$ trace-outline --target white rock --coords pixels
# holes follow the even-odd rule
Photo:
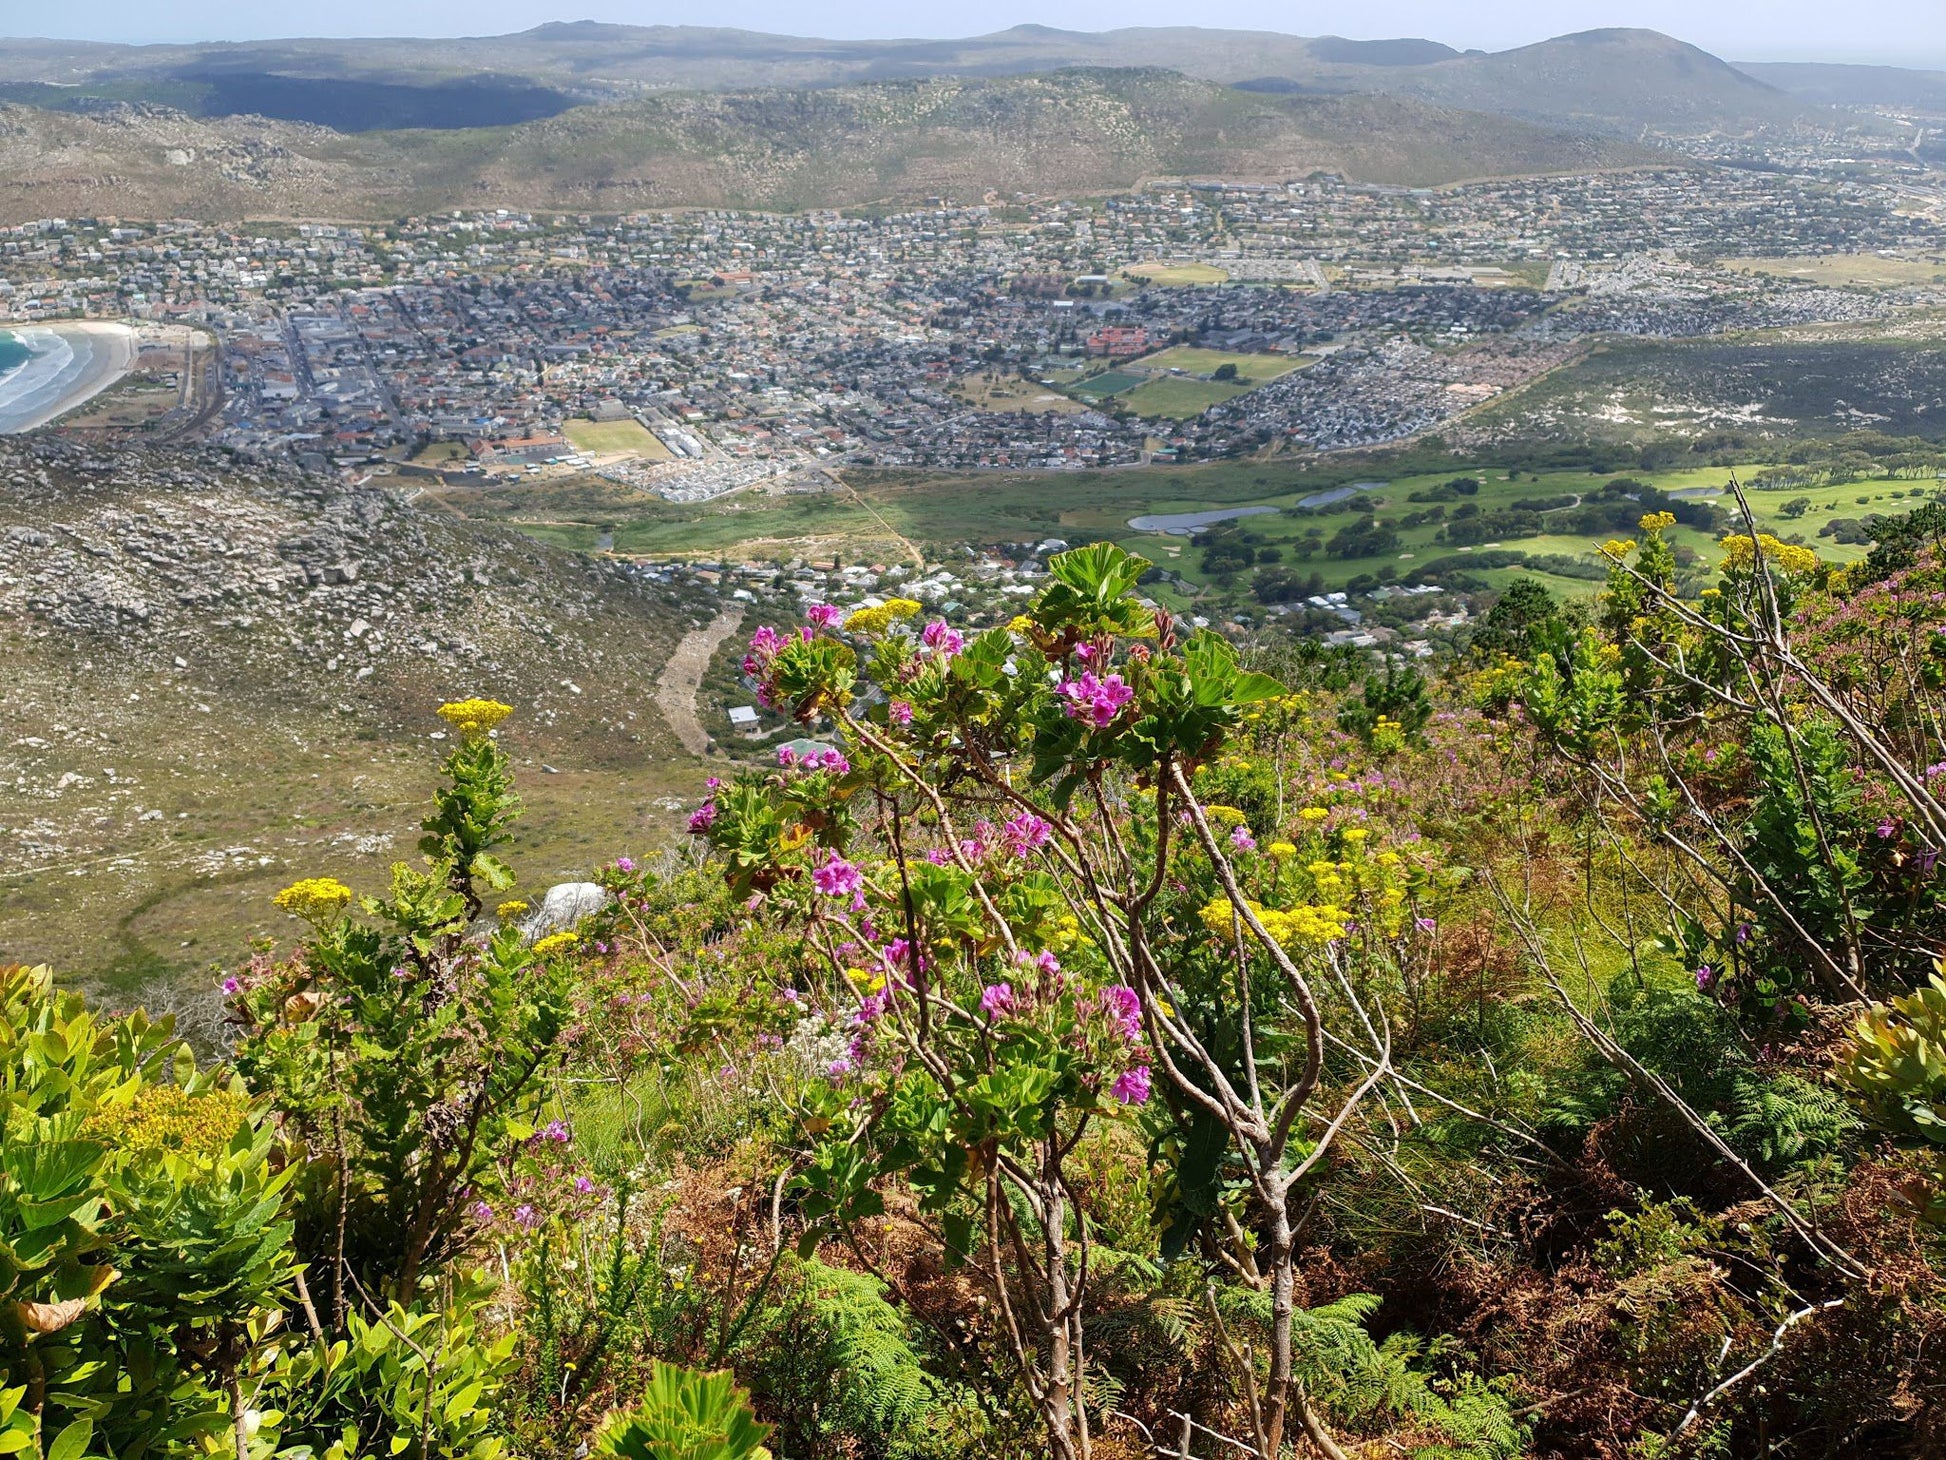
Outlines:
[[[572,930],[578,923],[602,909],[609,902],[609,894],[597,884],[588,882],[558,884],[548,889],[539,906],[521,921],[521,929],[530,942],[557,932]]]

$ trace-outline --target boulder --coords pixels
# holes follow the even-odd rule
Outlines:
[[[571,931],[584,919],[601,910],[609,902],[609,894],[597,884],[589,882],[560,883],[548,889],[538,905],[522,919],[520,926],[524,934],[531,942],[561,931]]]

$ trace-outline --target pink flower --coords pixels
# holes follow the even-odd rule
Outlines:
[[[865,997],[853,1017],[853,1024],[860,1027],[867,1026],[877,1021],[886,1011],[889,1005],[889,996],[882,991]]]
[[[964,646],[963,636],[942,620],[934,620],[926,624],[921,634],[922,642],[941,656],[949,658],[961,652]]]
[[[1419,931],[1430,934],[1436,931],[1437,925],[1436,920],[1430,917],[1423,916],[1415,919],[1415,926]]]
[[[624,856],[617,859],[616,864],[617,870],[624,873],[632,873],[635,869],[635,864],[631,858]]]
[[[833,628],[842,620],[841,611],[833,605],[826,603],[812,604],[806,611],[806,617],[810,624],[817,628]]]
[[[577,1193],[584,1195],[591,1194],[595,1188],[594,1182],[587,1175],[577,1176],[573,1186]]]
[[[847,896],[860,890],[863,884],[862,874],[855,865],[833,854],[829,860],[812,872],[813,883],[819,893],[829,896]]]
[[[1151,1095],[1151,1073],[1148,1065],[1135,1065],[1126,1070],[1116,1078],[1111,1087],[1111,1095],[1124,1106],[1145,1103]]]
[[[783,768],[789,768],[795,766],[797,762],[797,754],[789,744],[778,747],[776,754],[776,760],[778,765]]]
[[[1000,983],[986,987],[981,997],[980,1008],[989,1020],[996,1019],[1003,1014],[1013,1012],[1016,1001],[1011,984]]]
[[[1896,833],[1896,822],[1887,815],[1876,828],[1876,835],[1881,839],[1888,839]]]
[[[222,992],[226,995],[233,996],[241,992],[242,986],[240,980],[232,976],[224,979],[221,986]]]
[[[709,830],[717,816],[717,807],[713,801],[706,801],[688,818],[687,830],[690,835],[703,835]]]
[[[1003,829],[1010,848],[1016,856],[1023,856],[1046,845],[1052,834],[1052,824],[1031,811],[1025,811],[1006,823]]]
[[[1142,1035],[1141,1001],[1134,990],[1124,985],[1112,985],[1102,988],[1099,997],[1100,1007],[1125,1040],[1134,1041]]]
[[[1033,961],[1038,972],[1046,978],[1051,978],[1060,972],[1060,964],[1055,954],[1051,951],[1042,951]]]
[[[1256,850],[1257,843],[1246,825],[1238,825],[1233,831],[1229,839],[1233,847],[1239,851],[1248,852]]]
[[[827,1076],[833,1079],[840,1079],[854,1071],[855,1066],[849,1054],[838,1057],[828,1065],[826,1070]]]
[[[825,749],[817,761],[821,768],[841,775],[849,773],[850,765],[846,757],[834,747]]]
[[[1093,644],[1084,642],[1076,645],[1073,650],[1073,656],[1084,664],[1092,661],[1095,657],[1097,652]]]
[[[774,655],[783,643],[783,639],[773,627],[763,625],[753,635],[748,644],[755,655],[762,656]]]
[[[1126,684],[1118,672],[1099,678],[1090,670],[1077,678],[1065,681],[1057,687],[1057,694],[1067,702],[1062,709],[1069,718],[1085,718],[1098,729],[1108,726],[1135,695],[1133,689]]]
[[[893,723],[903,726],[911,723],[913,716],[913,708],[910,703],[900,700],[893,700],[888,706],[888,719]]]

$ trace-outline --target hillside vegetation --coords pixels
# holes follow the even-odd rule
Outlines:
[[[1071,67],[1164,68],[1223,84],[1275,82],[1310,93],[1405,96],[1617,136],[1733,134],[1812,118],[1807,99],[1868,105],[1910,91],[1921,74],[1888,69],[1870,85],[1824,94],[1801,72],[1734,69],[1693,46],[1647,30],[1594,30],[1499,53],[1462,52],[1422,39],[1363,41],[1186,25],[1081,32],[1027,24],[984,36],[938,40],[832,40],[717,28],[568,22],[543,25],[517,35],[426,41],[372,39],[267,41],[241,45],[124,47],[55,42],[0,42],[0,97],[79,109],[107,100],[159,102],[211,117],[248,111],[346,126],[342,118],[367,112],[349,131],[389,124],[383,118],[416,114],[435,127],[518,121],[572,104],[671,90],[827,87],[885,80],[1044,74]]]
[[[1680,591],[1671,512],[1651,511],[1603,547],[1600,596],[1569,608],[1530,582],[1500,598],[1444,677],[1302,644],[1257,657],[1158,612],[1135,591],[1148,565],[1107,543],[1053,555],[1045,584],[1006,625],[968,632],[904,599],[822,604],[749,635],[745,672],[813,737],[698,788],[687,854],[607,862],[578,917],[546,914],[518,867],[522,722],[551,712],[467,694],[397,732],[419,775],[418,842],[382,874],[323,844],[272,898],[279,936],[231,954],[199,1059],[168,1022],[92,1008],[43,967],[0,967],[0,1438],[31,1460],[190,1454],[269,1460],[418,1454],[474,1460],[973,1460],[977,1457],[1518,1460],[1937,1454],[1946,1408],[1935,1352],[1946,1335],[1946,1009],[1941,636],[1946,508],[1883,524],[1871,556],[1841,570],[1741,519],[1711,547],[1707,590]]]
[[[688,785],[679,748],[652,703],[657,672],[692,618],[687,606],[641,589],[615,569],[516,536],[403,505],[392,495],[196,453],[97,452],[11,443],[0,456],[0,644],[8,669],[0,760],[0,949],[54,962],[121,999],[145,985],[166,1004],[189,987],[182,979],[269,925],[264,897],[315,857],[374,872],[408,851],[426,709],[467,684],[490,683],[529,706],[511,746],[531,776],[531,815],[513,857],[540,877],[574,876],[616,849],[660,840],[674,820],[667,795]]]
[[[879,83],[816,90],[672,93],[565,113],[516,127],[345,134],[253,118],[200,120],[154,107],[127,107],[89,116],[18,107],[0,107],[0,216],[23,218],[66,212],[235,218],[291,215],[388,216],[476,205],[610,211],[686,204],[789,209],[941,194],[975,200],[988,190],[1084,193],[1125,188],[1157,175],[1273,180],[1329,170],[1376,182],[1431,185],[1473,177],[1583,170],[1644,162],[1654,155],[1629,145],[1570,136],[1510,120],[1373,97],[1319,98],[1248,93],[1162,71],[1069,71],[1043,77]]]

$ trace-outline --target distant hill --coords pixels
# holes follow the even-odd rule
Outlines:
[[[1605,29],[1566,36],[1505,52],[1465,55],[1429,66],[1389,70],[1382,89],[1450,106],[1487,111],[1598,133],[1676,137],[1711,132],[1745,132],[1806,119],[1805,103],[1695,47],[1649,30]]]
[[[1628,144],[1402,99],[1371,96],[1286,96],[1251,93],[1156,70],[1072,70],[1042,76],[885,82],[811,89],[660,93],[627,103],[582,107],[515,127],[441,131],[372,131],[354,135],[258,118],[199,119],[156,107],[123,106],[94,115],[0,106],[0,218],[19,219],[70,213],[227,218],[394,215],[481,204],[606,212],[682,204],[790,208],[941,196],[976,202],[987,190],[1085,194],[1166,176],[1277,180],[1328,170],[1383,184],[1438,185],[1469,178],[1585,170],[1645,163],[1660,155]]]
[[[1806,101],[1665,35],[1639,30],[1592,31],[1500,53],[1466,53],[1423,39],[1354,40],[1187,26],[1076,32],[1029,24],[962,40],[832,40],[693,26],[625,26],[582,21],[551,23],[517,35],[439,40],[292,40],[230,45],[125,47],[46,41],[0,41],[0,84],[57,86],[62,95],[0,91],[0,98],[82,110],[101,101],[156,102],[205,118],[254,111],[277,119],[322,122],[344,131],[403,125],[447,127],[517,123],[573,106],[674,89],[744,91],[853,84],[877,80],[1014,76],[1078,67],[1163,67],[1207,82],[1273,84],[1295,93],[1368,93],[1395,96],[1621,137],[1740,133],[1801,120],[1811,112]]]
[[[1808,102],[1826,106],[1885,108],[1910,111],[1931,117],[1946,117],[1946,71],[1912,70],[1898,67],[1809,63],[1739,63],[1737,68],[1757,79]]]

